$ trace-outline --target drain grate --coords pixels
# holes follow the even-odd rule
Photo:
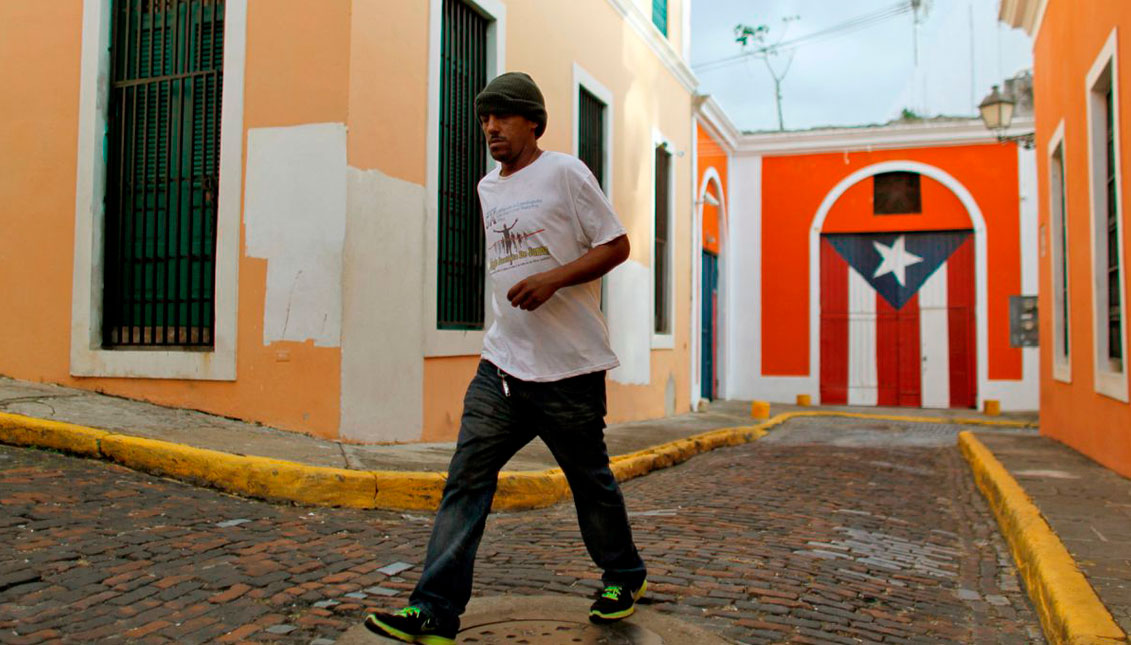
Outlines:
[[[459,633],[461,643],[533,645],[544,644],[562,645],[571,644],[594,645],[663,645],[663,639],[653,632],[635,624],[623,622],[608,626],[598,626],[588,623],[539,619],[533,620],[511,620],[469,627]]]

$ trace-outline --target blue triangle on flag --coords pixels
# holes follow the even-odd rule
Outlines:
[[[899,310],[970,235],[971,231],[933,231],[925,232],[843,234],[831,234],[823,236],[846,262],[870,284],[894,309]]]

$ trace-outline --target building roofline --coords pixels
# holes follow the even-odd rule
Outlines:
[[[1022,28],[1029,35],[1035,39],[1043,22],[1043,18],[1047,8],[1048,0],[1000,0],[998,17],[1000,21],[1014,28]]]
[[[699,102],[696,113],[698,120],[728,153],[733,153],[738,146],[739,141],[743,135],[719,104],[710,95],[697,95],[692,99]]]
[[[946,121],[930,121],[847,128],[834,128],[780,132],[742,134],[732,149],[736,155],[781,155],[860,151],[906,148],[987,144],[998,141],[996,135],[985,127],[979,118]],[[1012,136],[1033,131],[1034,122],[1031,116],[1015,119],[1006,135]]]

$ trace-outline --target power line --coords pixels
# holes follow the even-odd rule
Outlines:
[[[910,0],[902,0],[898,4],[850,19],[827,28],[777,43],[760,47],[750,51],[707,62],[693,67],[697,72],[712,71],[749,58],[764,56],[794,49],[804,45],[813,44],[859,31],[912,11],[913,6]]]

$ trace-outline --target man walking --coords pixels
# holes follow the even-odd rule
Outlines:
[[[537,141],[547,126],[544,97],[529,75],[512,71],[496,78],[476,97],[475,106],[490,153],[500,164],[479,182],[493,294],[494,323],[485,336],[482,360],[466,394],[457,447],[427,550],[424,570],[406,608],[394,613],[369,614],[364,624],[371,631],[407,642],[440,645],[452,644],[471,593],[474,561],[497,484],[498,472],[513,455],[536,436],[541,437],[561,467],[572,490],[582,535],[590,556],[602,571],[603,590],[590,609],[591,622],[611,622],[631,615],[646,586],[646,570],[634,544],[621,491],[611,471],[603,434],[606,409],[605,372],[617,365],[600,308],[599,278],[629,257],[629,243],[625,231],[592,173],[575,157],[539,149]],[[501,229],[513,244],[503,243]]]

